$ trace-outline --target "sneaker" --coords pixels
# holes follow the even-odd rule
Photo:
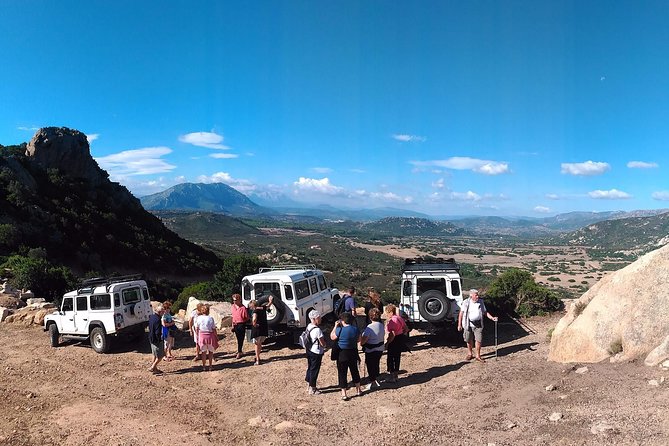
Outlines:
[[[362,387],[362,389],[366,392],[370,391],[372,388],[372,383],[371,383],[367,385]]]
[[[343,396],[341,397],[342,401],[349,401],[350,398],[347,396]]]
[[[259,361],[255,361],[254,364],[254,365],[258,366],[256,365],[260,365],[260,362]]]
[[[315,388],[310,388],[309,393],[309,395],[317,395],[321,394],[321,391],[314,387]]]

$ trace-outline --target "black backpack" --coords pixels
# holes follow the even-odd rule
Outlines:
[[[351,298],[353,297],[349,295],[345,295],[345,296],[341,298],[335,303],[334,310],[334,314],[338,317],[344,312],[345,308],[345,304],[347,299]]]

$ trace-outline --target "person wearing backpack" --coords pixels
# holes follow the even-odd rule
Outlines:
[[[319,326],[321,322],[321,314],[316,310],[311,310],[308,315],[311,322],[307,325],[305,332],[307,335],[304,341],[307,359],[307,368],[305,380],[308,384],[308,391],[309,395],[317,395],[321,393],[318,389],[316,385],[324,353],[325,341],[324,335]]]

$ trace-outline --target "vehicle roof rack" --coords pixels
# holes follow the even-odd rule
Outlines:
[[[311,270],[316,269],[316,266],[312,264],[311,265],[297,264],[286,264],[284,265],[278,265],[267,267],[263,267],[259,268],[259,273],[269,272],[273,271],[282,270],[291,270],[300,269]]]
[[[415,258],[406,258],[402,266],[402,272],[409,271],[460,271],[460,265],[452,258],[417,257]]]
[[[142,280],[142,274],[134,274],[132,275],[117,276],[103,277],[99,277],[83,280],[78,290],[79,294],[83,289],[93,288],[99,285],[104,285],[107,287],[112,284],[121,282],[137,280]]]

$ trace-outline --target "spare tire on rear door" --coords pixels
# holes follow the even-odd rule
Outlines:
[[[418,308],[421,316],[429,322],[440,322],[446,319],[450,312],[450,308],[451,302],[444,293],[438,290],[426,290],[420,297],[418,301]]]
[[[274,296],[272,305],[267,306],[267,322],[269,327],[275,327],[283,320],[285,312],[284,304],[280,298]],[[269,301],[269,296],[262,296],[257,299],[257,305],[264,305]]]

